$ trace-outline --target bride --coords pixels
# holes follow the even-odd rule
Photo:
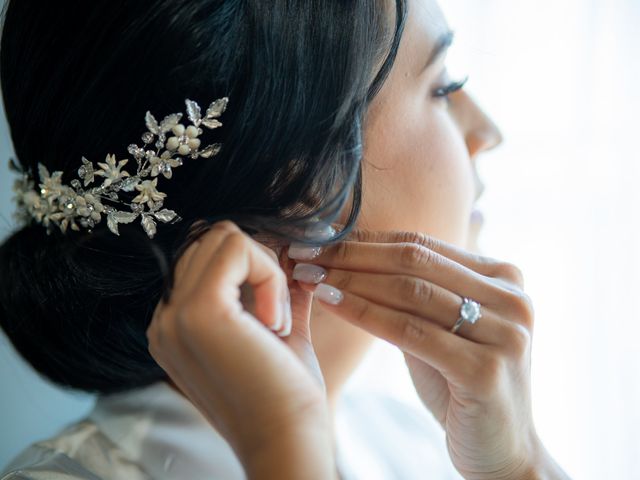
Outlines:
[[[2,89],[15,151],[17,217],[24,223],[0,247],[0,324],[20,354],[38,371],[61,386],[100,394],[94,412],[54,436],[29,446],[6,467],[3,479],[68,478],[346,478],[350,453],[336,451],[334,421],[342,387],[377,337],[401,349],[420,400],[445,431],[450,460],[463,479],[567,479],[537,435],[531,412],[530,361],[534,314],[518,267],[473,252],[482,217],[473,207],[483,188],[475,170],[479,155],[501,143],[500,131],[463,88],[465,79],[450,78],[444,61],[453,36],[435,0],[300,2],[244,0],[45,2],[37,5],[10,0],[6,7],[0,51]],[[410,478],[429,476],[427,464]],[[372,437],[391,452],[395,438],[386,442]],[[401,456],[386,458],[401,471]],[[172,114],[183,101],[187,114]],[[148,131],[139,137],[143,117]]]

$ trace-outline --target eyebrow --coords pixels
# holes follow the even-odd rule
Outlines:
[[[439,37],[433,49],[430,54],[426,63],[422,69],[421,72],[425,70],[435,62],[451,45],[453,41],[455,34],[454,32],[450,30]]]

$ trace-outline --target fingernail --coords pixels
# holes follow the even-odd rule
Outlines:
[[[323,222],[318,222],[310,226],[305,229],[305,237],[310,239],[317,240],[321,241],[330,239],[334,236],[336,232],[334,228],[330,225]]]
[[[283,319],[284,319],[283,315],[284,311],[284,308],[281,304],[280,313],[281,313],[278,317],[275,324],[271,327],[269,328],[274,332],[279,330],[282,328],[283,324]]]
[[[313,295],[321,300],[330,304],[337,305],[342,301],[344,295],[340,290],[332,286],[325,284],[320,283],[316,288]]]
[[[289,317],[287,321],[285,322],[285,326],[283,330],[277,334],[280,337],[285,337],[290,335],[291,334],[292,326],[292,321],[290,317]]]
[[[319,256],[321,250],[321,246],[312,246],[296,242],[294,242],[289,246],[288,253],[289,258],[299,260],[311,260]]]
[[[284,312],[284,329],[278,333],[278,336],[283,337],[290,335],[292,328],[292,317],[290,301],[286,301],[283,306]]]
[[[323,281],[327,277],[327,272],[324,268],[317,265],[301,263],[297,263],[294,268],[292,275],[293,279],[301,281],[306,283],[310,283],[317,284]]]

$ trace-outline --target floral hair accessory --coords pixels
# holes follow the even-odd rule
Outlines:
[[[183,165],[183,156],[195,159],[200,157],[209,158],[218,154],[222,145],[216,142],[200,150],[201,141],[198,137],[203,133],[201,125],[213,130],[223,125],[218,119],[225,110],[228,102],[228,97],[223,97],[210,104],[203,119],[199,104],[189,99],[185,100],[187,112],[191,125],[187,126],[180,123],[183,113],[175,113],[167,116],[159,123],[150,112],[146,112],[145,121],[148,131],[142,134],[143,147],[131,143],[127,150],[137,163],[136,175],[123,169],[129,163],[128,159],[117,160],[115,155],[108,153],[104,162],[98,162],[97,167],[83,156],[82,163],[77,172],[79,178],[71,180],[70,185],[62,184],[62,171],[49,172],[45,166],[38,162],[39,189],[34,188],[35,181],[31,169],[24,171],[13,158],[9,160],[9,167],[20,175],[13,187],[18,210],[13,216],[24,225],[33,219],[45,226],[49,235],[55,223],[64,234],[70,228],[78,232],[82,226],[90,231],[106,216],[108,229],[119,236],[118,225],[131,223],[140,218],[143,229],[150,238],[154,237],[158,220],[164,223],[176,223],[183,219],[174,211],[162,207],[167,196],[156,188],[160,173],[167,179],[172,179],[172,169]],[[118,192],[139,192],[131,201],[123,201]],[[129,209],[120,210],[104,203],[108,201],[125,206]],[[98,186],[86,189],[99,176],[103,182]],[[154,142],[155,149],[148,147]]]

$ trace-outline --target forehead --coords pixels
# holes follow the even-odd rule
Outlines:
[[[435,0],[407,0],[408,8],[408,15],[399,52],[407,61],[411,62],[424,63],[440,38],[450,30],[444,15],[437,1]]]
[[[413,18],[413,21],[422,24],[421,26],[430,30],[434,30],[439,32],[446,31],[448,26],[444,15],[437,0],[408,0],[409,17]]]

